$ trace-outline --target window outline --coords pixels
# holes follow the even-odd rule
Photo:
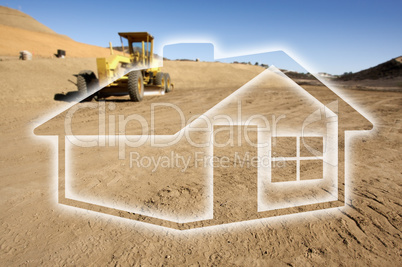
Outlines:
[[[325,148],[324,140],[325,140],[324,136],[318,135],[302,135],[304,136],[298,135],[294,135],[292,136],[279,136],[271,137],[271,164],[272,162],[289,161],[296,161],[296,180],[285,181],[281,181],[273,182],[272,179],[272,163],[271,166],[271,183],[294,182],[308,181],[315,180],[322,180],[324,177],[324,146]],[[287,137],[291,137],[296,138],[296,157],[272,157],[272,139],[275,138],[285,138]],[[305,179],[301,180],[300,177],[300,161],[302,160],[320,160],[323,162],[322,177],[323,178],[313,179]],[[303,137],[312,137],[321,138],[322,142],[322,156],[318,156],[302,157],[300,155],[300,139]]]

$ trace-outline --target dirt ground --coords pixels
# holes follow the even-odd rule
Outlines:
[[[339,92],[369,116],[374,125],[374,129],[351,138],[349,142],[351,163],[348,168],[348,182],[349,198],[345,207],[305,213],[301,216],[291,215],[217,227],[210,227],[181,232],[133,221],[64,206],[57,203],[56,147],[42,138],[35,136],[32,131],[39,121],[56,110],[71,104],[67,101],[54,101],[54,95],[76,90],[74,74],[83,69],[95,69],[95,59],[45,59],[28,62],[16,61],[0,62],[0,78],[2,82],[0,100],[2,108],[0,125],[1,141],[0,164],[1,168],[0,217],[1,230],[0,243],[0,261],[4,266],[29,265],[137,265],[150,266],[171,265],[209,266],[224,265],[241,266],[245,265],[270,266],[314,266],[326,264],[340,266],[401,266],[401,148],[401,121],[402,97],[400,92],[343,89]],[[239,86],[262,71],[259,67],[197,62],[166,62],[166,66],[177,85],[176,90],[167,95],[146,97],[141,105],[122,101],[114,102],[118,109],[122,110],[155,102],[181,102],[186,109],[201,114]],[[227,83],[208,91],[208,83],[215,84],[220,75],[230,75],[239,73]],[[194,75],[186,80],[177,76],[181,72],[198,70],[199,75]],[[212,80],[206,82],[203,74],[207,69]],[[192,85],[206,83],[204,88]],[[57,125],[49,129],[57,132]]]
[[[30,16],[19,11],[6,7],[0,6],[0,33],[2,40],[0,44],[0,59],[4,60],[11,59],[18,59],[20,51],[26,50],[32,53],[33,58],[53,58],[58,49],[65,50],[68,57],[87,57],[108,56],[111,51],[107,48],[76,42],[66,35],[58,34],[46,26],[40,23]],[[105,47],[109,45],[105,42]],[[116,51],[115,53],[120,53]]]
[[[341,83],[338,92],[374,123],[373,130],[348,137],[346,144],[349,152],[347,156],[347,198],[345,207],[245,222],[180,231],[58,204],[57,146],[46,138],[34,135],[33,130],[42,121],[74,104],[71,97],[75,95],[76,79],[73,75],[84,69],[96,70],[95,56],[109,55],[109,49],[79,43],[50,29],[24,13],[0,6],[0,77],[1,85],[0,104],[2,108],[0,124],[0,265],[5,266],[100,266],[245,266],[398,266],[402,265],[401,217],[402,213],[401,188],[401,124],[402,98],[399,80],[352,83]],[[126,96],[105,101],[105,105],[115,105],[114,114],[130,114],[138,112],[147,118],[147,108],[151,103],[165,102],[179,105],[187,118],[206,111],[264,70],[260,67],[235,64],[166,61],[163,66],[174,82],[176,90],[163,96],[148,96],[140,103],[131,103]],[[142,198],[150,209],[172,208],[163,204],[177,198],[182,208],[179,212],[202,211],[202,200],[205,194],[194,172],[181,187],[174,176],[167,173],[156,173],[153,181],[136,180],[139,187],[134,195]],[[78,173],[79,181],[87,181],[93,176],[99,179],[98,187],[116,184],[116,178],[125,172],[116,174],[111,166],[103,166],[99,158],[106,154],[94,152],[89,158],[77,153],[78,165],[91,172]],[[226,187],[236,184],[251,191],[256,190],[244,178],[256,173],[256,169],[239,169],[236,176],[220,168],[216,173],[218,177],[229,177],[233,180],[220,180]],[[299,99],[289,97],[274,83],[270,109],[281,107],[292,113],[301,106]],[[74,131],[97,134],[97,115],[95,110],[76,113]],[[181,126],[177,116],[163,110],[156,115],[160,128],[158,134],[170,134],[179,130]],[[261,100],[268,95],[262,95],[245,101],[250,112],[260,113],[265,107]],[[64,122],[63,114],[42,127],[45,132],[57,133],[65,131],[59,124]],[[300,81],[312,92],[330,100],[331,94],[323,92],[319,84],[308,81]],[[31,51],[34,55],[32,62],[15,60],[21,50]],[[359,123],[354,112],[346,113],[344,118],[349,127]],[[58,49],[66,49],[67,59],[51,59]],[[215,193],[231,199],[230,192],[223,190]],[[132,191],[123,188],[123,196],[133,196]],[[129,125],[128,130],[135,134],[136,125]],[[158,154],[164,151],[149,151]],[[92,192],[80,191],[86,195]]]

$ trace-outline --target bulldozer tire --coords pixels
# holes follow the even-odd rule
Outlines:
[[[158,72],[155,77],[154,84],[157,85],[163,85],[164,89],[165,87],[165,77],[164,73],[160,72]]]
[[[171,82],[170,75],[167,73],[163,74],[165,75],[165,92],[167,93],[172,91]]]
[[[96,82],[96,76],[93,71],[87,70],[83,70],[85,71],[81,71],[77,76],[77,88],[80,96],[85,96],[89,94],[91,89],[90,87],[91,83],[93,83],[95,80]],[[93,97],[93,95],[89,95],[88,97],[83,100],[85,101],[91,101]]]
[[[138,102],[139,102],[143,99],[144,93],[144,88],[143,79],[142,75],[140,71],[133,71],[128,74],[128,91],[131,101]]]

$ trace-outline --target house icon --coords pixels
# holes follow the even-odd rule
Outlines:
[[[271,66],[202,113],[185,120],[190,115],[180,108],[180,98],[165,104],[158,99],[139,104],[134,111],[132,104],[107,101],[76,104],[36,128],[35,135],[58,135],[58,201],[62,204],[166,227],[182,230],[231,223],[344,206],[346,194],[345,171],[347,155],[345,131],[371,130],[372,124],[324,84],[301,86],[276,67]],[[49,123],[62,124],[58,132],[49,129]],[[177,120],[167,121],[167,109],[176,116]],[[353,122],[344,120],[345,113],[353,113]],[[149,116],[141,111],[150,109]],[[154,129],[155,122],[161,126]]]

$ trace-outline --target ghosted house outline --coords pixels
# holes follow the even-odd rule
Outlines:
[[[217,201],[215,194],[213,197],[212,209],[213,217],[195,221],[183,222],[174,221],[164,218],[160,218],[149,216],[143,214],[125,211],[114,208],[91,203],[66,197],[66,165],[66,157],[65,153],[60,153],[63,149],[67,149],[65,141],[67,137],[58,135],[58,146],[59,150],[58,157],[58,203],[94,211],[102,213],[121,217],[175,229],[183,230],[223,224],[231,222],[238,222],[265,218],[283,215],[330,208],[344,206],[345,200],[345,174],[344,170],[345,166],[345,150],[341,149],[337,156],[338,162],[340,158],[344,163],[336,165],[339,171],[337,179],[338,186],[337,195],[335,196],[336,200],[312,204],[302,205],[268,210],[259,210],[259,199],[256,200],[255,212],[244,217],[239,217],[234,221],[225,221],[224,219],[216,217],[214,212],[222,206]],[[338,136],[337,145],[345,144],[345,131],[350,131],[371,130],[372,124],[363,117],[366,122],[361,125],[356,125],[347,128],[343,127],[341,133],[341,127],[337,126]],[[298,87],[308,93],[322,105],[327,106],[324,101],[320,101],[319,97],[313,95],[301,86]],[[234,93],[206,112],[204,114],[212,110],[217,106],[232,97]],[[241,86],[235,93],[244,90],[245,86]],[[342,118],[339,118],[339,124],[342,124]],[[42,123],[35,128],[35,130],[41,127]],[[326,86],[325,86],[326,90],[333,91]],[[301,181],[299,176],[295,182]],[[188,125],[178,132],[185,130]],[[300,149],[299,145],[296,149]]]

